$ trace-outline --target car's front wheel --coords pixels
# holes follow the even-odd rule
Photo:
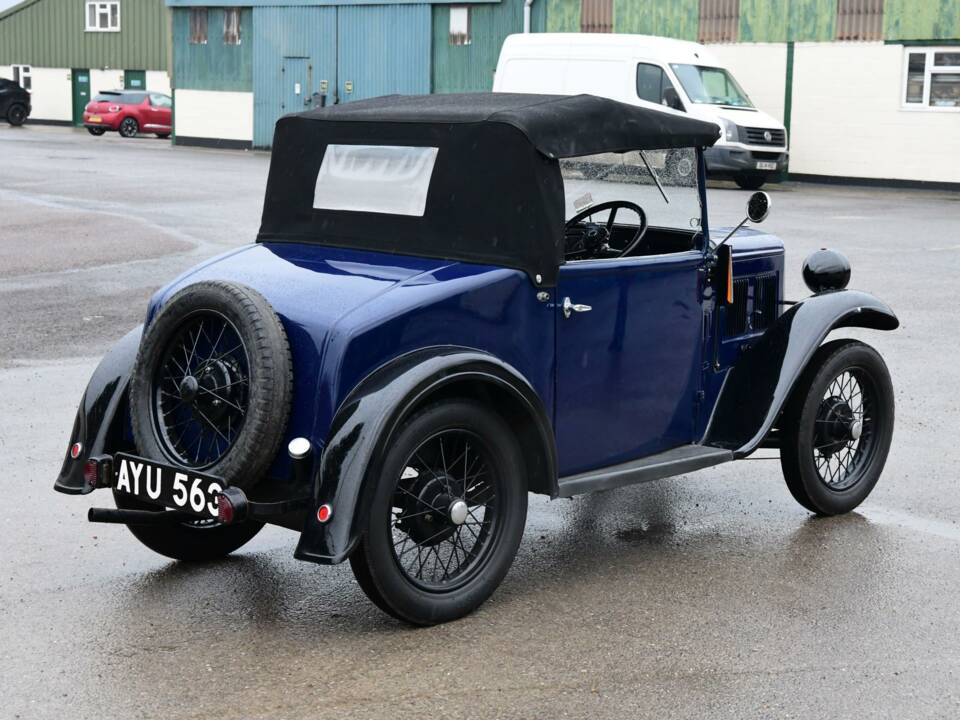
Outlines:
[[[820,515],[834,515],[849,512],[865,500],[877,482],[885,464],[892,438],[894,422],[894,396],[889,372],[879,353],[870,346],[854,340],[838,340],[823,345],[813,357],[794,389],[780,423],[781,437],[781,464],[787,485],[794,498],[807,509]]]
[[[493,593],[510,568],[523,533],[527,504],[527,490],[520,450],[513,433],[500,416],[483,405],[465,399],[432,404],[409,419],[391,444],[374,487],[366,527],[350,560],[355,575],[364,592],[385,612],[416,625],[429,625],[457,619],[473,611]]]
[[[106,131],[106,129],[101,127],[86,127],[87,131],[94,136],[102,136]]]
[[[118,131],[121,136],[127,138],[135,138],[139,131],[139,125],[135,118],[131,117],[126,117],[121,123]]]
[[[19,126],[23,125],[27,117],[27,111],[25,106],[20,103],[15,103],[9,107],[7,113],[7,120],[10,125],[15,126]]]

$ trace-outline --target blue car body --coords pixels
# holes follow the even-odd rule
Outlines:
[[[445,394],[472,394],[501,408],[524,443],[530,490],[558,497],[681,473],[748,455],[771,438],[778,415],[810,356],[833,328],[855,325],[891,330],[898,324],[890,308],[866,293],[835,289],[793,304],[783,298],[784,256],[781,240],[756,230],[744,230],[729,240],[736,302],[722,302],[716,245],[724,233],[708,234],[702,151],[698,151],[703,232],[690,248],[677,252],[559,264],[550,283],[517,266],[308,243],[264,239],[201,264],[159,290],[149,302],[146,327],[179,290],[202,281],[225,280],[252,288],[265,298],[281,320],[292,352],[294,400],[286,438],[306,437],[314,449],[306,511],[284,522],[302,531],[297,557],[320,562],[339,562],[348,557],[363,526],[364,485],[392,434],[412,407]],[[84,444],[84,458],[66,458],[56,488],[64,492],[89,493],[77,462],[132,445],[124,395],[142,330],[132,331],[103,361],[83,398],[71,440]],[[291,474],[289,457],[281,450],[274,459],[267,478],[280,483]],[[335,509],[334,521],[320,524],[314,513],[324,503]],[[592,309],[586,316],[563,311],[567,297]]]

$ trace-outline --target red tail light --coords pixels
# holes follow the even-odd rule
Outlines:
[[[98,483],[99,475],[99,466],[96,460],[91,459],[86,462],[84,466],[84,480],[86,484],[92,488],[96,488]]]
[[[224,524],[231,524],[235,518],[235,509],[233,504],[227,496],[221,493],[217,498],[218,520]]]
[[[108,107],[108,112],[113,113],[119,112],[121,108],[119,105],[112,105]]]

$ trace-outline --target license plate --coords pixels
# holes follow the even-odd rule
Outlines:
[[[97,123],[103,122],[101,116],[91,115],[93,116],[89,116],[88,121],[88,122]]]
[[[756,169],[761,170],[769,170],[774,171],[778,168],[776,162],[758,161],[756,164]]]
[[[208,518],[218,516],[217,496],[224,488],[224,482],[219,478],[125,454],[117,454],[114,458],[114,488],[143,500]]]

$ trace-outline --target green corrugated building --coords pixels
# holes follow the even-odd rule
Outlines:
[[[79,125],[83,107],[98,91],[120,88],[143,88],[165,93],[170,93],[168,61],[169,13],[162,0],[26,0],[0,13],[0,77],[15,79],[32,93],[31,121]]]

